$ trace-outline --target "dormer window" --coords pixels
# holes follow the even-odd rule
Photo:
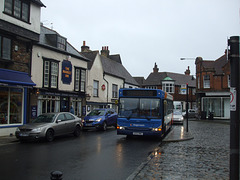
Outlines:
[[[57,39],[57,46],[59,49],[66,50],[66,39],[60,36],[58,36]]]
[[[26,1],[22,0],[5,0],[4,9],[4,13],[5,13],[16,18],[26,22],[29,22],[30,7],[30,3]]]

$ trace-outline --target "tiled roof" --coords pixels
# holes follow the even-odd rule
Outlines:
[[[122,64],[111,59],[101,55],[101,60],[104,72],[107,74],[121,78],[125,80],[125,84],[126,83],[138,86],[139,85],[135,80],[125,68]]]
[[[41,25],[40,34],[39,40],[38,44],[41,45],[45,46],[45,47],[53,49],[57,51],[61,51],[63,53],[67,53],[71,55],[73,55],[77,57],[82,59],[83,60],[89,61],[86,57],[80,54],[70,43],[66,41],[66,50],[64,50],[60,49],[53,45],[51,41],[49,40],[47,36],[50,35],[56,35],[56,36],[58,35],[62,37],[62,36],[55,31],[46,27],[42,26]]]
[[[99,52],[97,51],[90,51],[88,52],[81,52],[82,55],[86,57],[90,60],[88,63],[88,69],[90,70],[96,57]]]
[[[163,80],[166,78],[170,78],[174,81],[175,85],[180,85],[188,83],[188,85],[192,87],[196,87],[196,81],[194,77],[190,75],[181,74],[168,72],[159,72],[155,73],[151,73],[145,81],[143,85],[146,86],[154,86],[161,85]]]
[[[215,70],[215,74],[221,74],[223,73],[223,69],[222,69],[224,65],[226,65],[228,63],[226,54],[222,56],[215,61],[203,61],[202,64],[204,68],[213,68]]]

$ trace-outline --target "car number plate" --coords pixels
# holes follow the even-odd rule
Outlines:
[[[29,135],[25,133],[20,133],[19,136],[26,137]]]
[[[92,123],[88,124],[85,124],[85,126],[92,126]]]
[[[133,135],[138,135],[142,136],[144,134],[140,132],[133,132]]]

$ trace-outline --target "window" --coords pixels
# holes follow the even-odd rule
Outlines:
[[[11,58],[11,39],[1,36],[0,37],[0,57],[1,59],[10,60]]]
[[[38,115],[42,114],[42,113],[59,112],[60,110],[60,97],[58,96],[39,96],[38,101],[39,99],[38,103],[38,107],[40,108],[38,111]]]
[[[95,80],[94,79],[93,86],[93,97],[98,97],[99,86],[99,82]]]
[[[174,83],[172,82],[163,82],[162,85],[163,92],[164,91],[168,93],[174,93]]]
[[[206,88],[210,88],[210,76],[208,75],[204,75],[203,83],[203,87]]]
[[[75,91],[78,91],[85,92],[86,80],[86,70],[78,68],[76,68],[75,71]]]
[[[24,92],[23,88],[1,87],[0,88],[0,125],[7,124],[22,124],[23,122],[23,108]]]
[[[49,60],[45,60],[44,63],[44,73],[43,82],[44,80],[43,85],[44,87],[53,88],[57,88],[58,86],[58,63],[54,61]]]
[[[57,41],[57,46],[59,49],[66,50],[66,39],[60,36],[58,36]]]
[[[26,22],[29,22],[30,7],[30,3],[26,1],[22,0],[5,0],[4,9],[4,11],[5,13],[10,15],[16,18]]]
[[[112,98],[117,98],[118,96],[118,85],[113,84],[112,87]]]

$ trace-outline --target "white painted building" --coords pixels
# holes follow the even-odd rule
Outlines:
[[[108,47],[103,47],[100,55],[98,51],[91,51],[87,45],[86,47],[85,42],[83,43],[81,54],[89,59],[88,66],[87,90],[87,112],[90,112],[92,109],[97,108],[111,107],[117,110],[118,92],[120,88],[138,88],[138,84],[124,67],[121,61],[120,55],[109,55]]]
[[[31,111],[32,119],[36,118],[37,115],[44,113],[53,112],[57,112],[70,111],[71,106],[73,106],[74,114],[80,117],[86,115],[86,105],[85,98],[87,70],[87,59],[83,56],[79,54],[77,50],[68,43],[66,38],[63,37],[56,32],[43,26],[41,26],[40,42],[33,46],[32,55],[32,80],[36,85],[33,90],[31,98]]]

